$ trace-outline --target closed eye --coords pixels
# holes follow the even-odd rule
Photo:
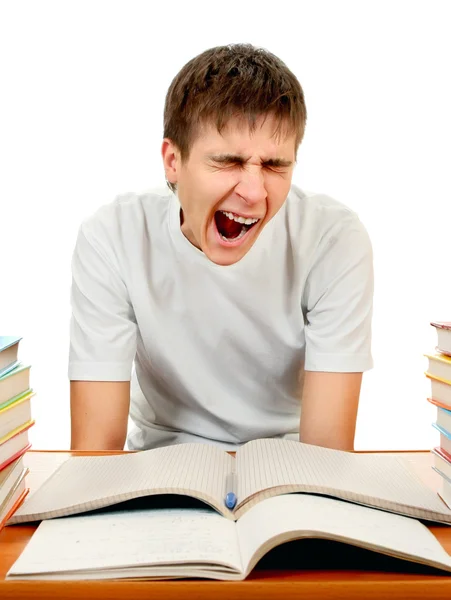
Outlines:
[[[223,162],[215,161],[217,167],[220,167],[228,169],[237,167],[242,168],[246,166],[244,162]],[[278,173],[287,173],[289,169],[285,166],[280,166],[268,164],[263,163],[261,166],[267,170]]]
[[[230,168],[239,167],[241,168],[245,166],[249,159],[238,155],[228,154],[221,155],[209,155],[207,158],[213,163],[221,167]],[[292,165],[292,161],[281,158],[272,158],[261,162],[261,166],[276,172],[286,172]]]

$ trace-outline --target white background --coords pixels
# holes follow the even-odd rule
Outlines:
[[[211,46],[245,41],[268,49],[283,59],[298,77],[305,93],[309,121],[293,180],[304,189],[330,194],[357,211],[373,238],[376,284],[373,329],[374,370],[364,375],[356,438],[356,449],[430,449],[439,439],[431,425],[436,413],[426,400],[429,389],[423,353],[434,348],[435,331],[428,323],[434,319],[451,320],[450,228],[451,104],[450,75],[450,1],[379,1],[237,2],[167,2],[164,8],[156,2],[45,1],[31,2],[0,2],[0,203],[0,333],[22,335],[21,359],[32,364],[35,427],[29,432],[34,448],[68,448],[70,427],[67,371],[69,318],[70,259],[79,223],[100,205],[112,201],[117,194],[165,184],[160,154],[164,97],[172,78],[189,59]]]

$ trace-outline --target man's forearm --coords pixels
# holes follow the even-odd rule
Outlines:
[[[362,373],[342,373],[312,372],[306,371],[304,381],[302,396],[300,428],[300,441],[315,445],[349,451],[353,451],[358,407],[362,377]]]
[[[71,399],[70,403],[71,415],[71,450],[123,450],[126,440],[130,395],[130,382],[92,382],[72,381],[71,386]]]

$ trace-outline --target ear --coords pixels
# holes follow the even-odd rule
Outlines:
[[[180,154],[176,146],[169,138],[165,138],[162,143],[162,147],[161,151],[162,155],[164,168],[167,181],[170,183],[176,184],[178,179],[178,168],[180,164]]]

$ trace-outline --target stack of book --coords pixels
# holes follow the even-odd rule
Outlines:
[[[425,354],[429,361],[428,369],[425,374],[429,378],[431,386],[431,394],[428,401],[437,407],[436,422],[432,424],[440,433],[440,444],[432,449],[434,463],[433,468],[441,477],[441,486],[439,493],[447,505],[451,508],[451,322],[431,322],[437,333],[437,342],[435,353]]]
[[[0,530],[23,501],[28,492],[26,485],[26,475],[28,471],[23,462],[23,456],[30,446],[28,431],[34,423],[31,414],[31,398],[35,395],[30,386],[30,366],[22,363],[18,358],[18,353],[20,337],[6,336],[0,336]]]

